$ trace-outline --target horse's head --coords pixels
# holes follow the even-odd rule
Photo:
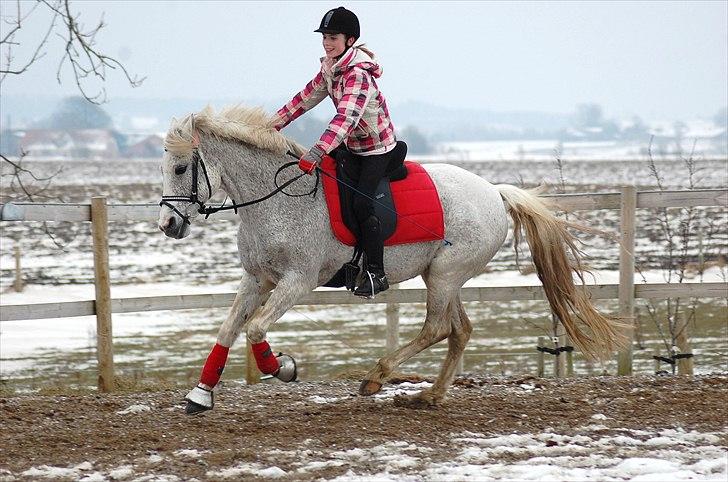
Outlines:
[[[162,161],[163,191],[158,226],[165,235],[177,239],[185,238],[190,232],[191,220],[198,216],[214,192],[220,187],[221,181],[218,169],[211,163],[206,163],[198,132],[194,128],[192,115],[170,130],[165,140],[165,153]]]

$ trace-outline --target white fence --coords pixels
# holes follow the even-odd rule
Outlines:
[[[156,221],[159,207],[154,204],[107,205],[104,198],[94,198],[91,203],[73,204],[10,203],[0,206],[0,221],[9,222],[38,221],[63,221],[92,222],[93,228],[96,299],[84,301],[14,305],[0,305],[0,321],[55,318],[96,315],[99,359],[99,385],[102,390],[111,390],[113,377],[113,357],[110,314],[149,311],[222,307],[230,307],[236,293],[146,297],[109,299],[107,222],[126,221]],[[728,207],[728,189],[714,190],[638,192],[633,186],[626,186],[621,193],[556,195],[562,208],[569,211],[584,210],[617,209],[621,210],[620,284],[590,285],[588,289],[594,299],[620,299],[620,316],[633,317],[635,298],[662,299],[676,297],[721,298],[728,297],[728,283],[642,284],[634,285],[634,261],[635,211],[639,208],[652,208],[713,206]],[[425,303],[426,289],[393,289],[378,295],[377,300],[367,300],[351,296],[347,291],[314,291],[299,301],[300,305],[333,305],[384,303],[388,305],[388,349],[397,345],[397,326],[396,305],[404,303]],[[461,296],[462,301],[482,301],[544,300],[545,296],[541,286],[462,288]],[[632,368],[631,348],[619,354],[619,374],[631,374]],[[236,216],[229,212],[215,217],[234,220]]]

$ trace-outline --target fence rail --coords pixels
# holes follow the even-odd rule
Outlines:
[[[111,299],[112,313],[121,313],[230,307],[235,297],[235,291],[227,293],[176,295]],[[87,316],[96,315],[95,299],[78,301],[13,305],[0,305],[0,321],[29,320]],[[395,289],[381,293],[374,301],[352,296],[348,291],[313,291],[297,302],[297,306],[308,305],[319,306],[324,305],[399,304],[426,303],[426,289]],[[667,283],[639,284],[635,286],[634,297],[640,299],[661,299],[675,297],[716,298],[728,297],[728,284],[717,282],[712,283]],[[460,293],[462,302],[473,302],[546,300],[542,286],[519,286],[517,287],[470,287],[462,288]],[[587,290],[593,299],[618,299],[618,284],[587,285]]]
[[[91,221],[91,203],[7,203],[0,206],[0,221],[61,221],[78,222]],[[711,189],[709,190],[677,191],[643,191],[637,193],[637,208],[728,206],[728,189]],[[570,194],[550,195],[545,197],[555,198],[563,209],[571,211],[582,210],[620,209],[622,193],[596,193],[594,194]],[[156,204],[111,204],[107,206],[109,222],[126,221],[151,221],[157,218],[160,207]],[[211,217],[207,222],[220,219],[237,220],[238,216],[231,212],[221,212]],[[201,216],[198,221],[204,221]]]
[[[728,283],[637,284],[633,286],[624,280],[634,281],[634,258],[635,210],[639,208],[704,207],[728,207],[728,189],[718,189],[683,191],[652,191],[636,192],[635,187],[627,186],[619,193],[551,195],[562,209],[569,211],[584,210],[621,209],[620,285],[594,285],[587,288],[594,299],[619,299],[621,314],[629,316],[633,308],[635,298],[661,299],[673,297],[720,298],[728,297]],[[57,318],[96,315],[98,320],[107,312],[118,313],[205,308],[230,307],[236,293],[225,293],[112,299],[79,301],[16,305],[0,305],[0,321]],[[106,229],[107,222],[130,221],[151,221],[156,219],[159,207],[155,204],[135,204],[107,205],[97,199],[90,203],[63,204],[23,203],[7,203],[0,206],[0,221],[39,221],[102,222],[103,226],[94,228]],[[390,348],[397,340],[396,332],[398,325],[397,305],[407,303],[425,303],[426,289],[393,289],[379,295],[376,300],[362,300],[342,291],[314,291],[299,301],[298,305],[338,305],[387,303],[387,331],[387,344]],[[461,300],[466,301],[545,300],[543,289],[539,286],[506,287],[474,287],[461,289]],[[619,358],[619,374],[631,374],[632,350],[621,352]],[[100,261],[95,257],[97,294],[109,288],[98,275]],[[210,220],[236,220],[238,216],[229,212],[216,215]],[[99,368],[113,366],[113,360],[99,358]],[[96,251],[108,247],[97,245],[107,243],[94,238]],[[111,358],[111,348],[105,349],[100,345],[99,352],[108,351],[107,358]],[[106,382],[99,387],[104,390],[109,390],[107,375]]]

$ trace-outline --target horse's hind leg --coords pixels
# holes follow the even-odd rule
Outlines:
[[[439,374],[431,390],[434,396],[438,401],[442,399],[446,391],[452,382],[454,378],[458,363],[470,338],[472,331],[472,325],[469,318],[466,313],[458,294],[451,304],[450,319],[452,330],[448,339],[448,352]]]
[[[472,332],[472,326],[458,295],[449,304],[448,313],[448,318],[451,327],[451,331],[448,337],[448,352],[437,378],[432,387],[409,397],[397,397],[396,404],[404,406],[408,406],[416,408],[436,405],[442,401],[448,388],[452,383],[458,363]]]
[[[373,369],[369,371],[360,385],[359,394],[364,395],[372,395],[380,390],[383,383],[399,365],[429,347],[441,341],[451,334],[451,324],[446,314],[449,307],[449,300],[455,296],[459,287],[432,286],[428,285],[427,300],[427,312],[424,324],[418,335],[410,342],[393,352],[380,359]]]

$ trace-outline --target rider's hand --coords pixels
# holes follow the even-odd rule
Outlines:
[[[300,169],[305,173],[311,175],[321,163],[323,155],[325,154],[323,150],[316,146],[314,146],[305,154],[300,158],[298,164]]]

